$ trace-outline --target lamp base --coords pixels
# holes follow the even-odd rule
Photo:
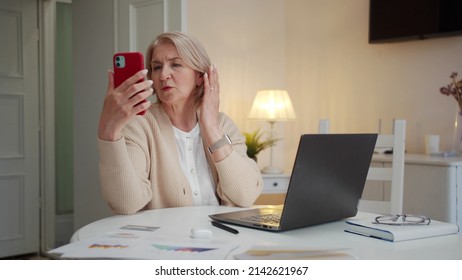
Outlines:
[[[261,171],[261,173],[266,174],[279,174],[283,173],[283,170],[273,166],[268,166],[264,168]]]

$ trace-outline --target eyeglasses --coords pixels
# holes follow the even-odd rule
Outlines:
[[[431,219],[425,216],[419,215],[412,215],[405,214],[401,215],[385,215],[376,217],[375,220],[374,224],[391,225],[395,226],[414,225],[429,225],[431,221]]]

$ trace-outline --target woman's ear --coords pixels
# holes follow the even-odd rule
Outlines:
[[[199,87],[203,85],[204,81],[204,73],[196,72],[196,86]]]

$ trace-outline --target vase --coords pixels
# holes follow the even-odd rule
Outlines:
[[[460,154],[462,150],[462,113],[459,108],[460,107],[457,107],[454,124],[453,140],[452,144],[452,148],[451,152],[456,155]]]

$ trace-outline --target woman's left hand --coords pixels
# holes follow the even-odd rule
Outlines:
[[[209,73],[204,74],[204,93],[202,103],[200,109],[199,121],[202,125],[202,127],[208,130],[210,128],[218,128],[218,116],[220,99],[219,98],[219,92],[220,94],[219,86],[218,75],[216,67],[213,64],[209,69]]]
[[[199,121],[201,125],[201,132],[205,137],[207,143],[205,144],[209,147],[214,143],[223,138],[224,133],[219,125],[218,119],[219,115],[219,86],[217,68],[212,65],[209,70],[209,73],[204,74],[204,94],[201,106],[200,107]],[[231,145],[226,145],[214,152],[212,157],[215,162],[219,162],[228,156],[232,151]]]

